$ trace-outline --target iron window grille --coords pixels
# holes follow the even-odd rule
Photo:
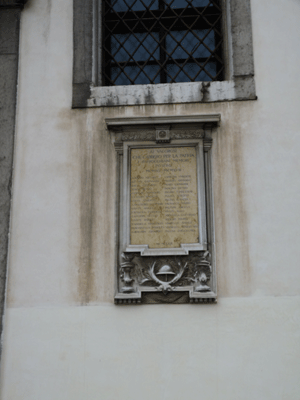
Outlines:
[[[102,7],[102,80],[104,86],[185,82],[210,81],[223,81],[224,67],[222,48],[222,11],[220,0],[103,0]]]

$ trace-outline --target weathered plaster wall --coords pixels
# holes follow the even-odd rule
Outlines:
[[[300,37],[300,3],[294,0],[273,0],[271,10],[267,0],[252,0],[252,12],[257,101],[245,102],[104,108],[71,110],[72,58],[72,0],[50,0],[43,2],[31,0],[22,13],[19,89],[13,189],[13,210],[2,375],[2,399],[114,399],[120,396],[132,399],[145,398],[172,399],[193,396],[221,399],[275,399],[294,400],[300,396],[297,378],[299,374],[299,267],[300,249],[298,245],[300,189],[299,180],[299,88],[298,69],[300,54],[296,51]],[[221,113],[221,128],[214,133],[213,160],[219,304],[209,306],[186,305],[119,307],[113,306],[115,152],[104,123],[106,117],[211,113]],[[269,15],[266,29],[265,16]]]

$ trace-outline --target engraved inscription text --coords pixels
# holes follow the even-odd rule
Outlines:
[[[197,195],[197,164],[195,147],[174,147],[131,149],[131,186],[130,190],[131,198],[130,228],[131,244],[135,245],[148,244],[149,248],[177,248],[183,243],[197,243],[199,238]]]

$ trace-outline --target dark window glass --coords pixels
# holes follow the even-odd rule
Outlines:
[[[103,60],[102,67],[103,85],[122,85],[206,81],[219,81],[223,79],[223,71],[221,22],[222,14],[219,0],[103,0],[102,21],[103,30],[102,34]]]

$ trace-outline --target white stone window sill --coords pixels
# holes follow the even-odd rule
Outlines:
[[[182,83],[147,85],[142,85],[102,87],[91,87],[91,95],[88,101],[88,107],[133,105],[154,104],[194,103],[195,102],[210,102],[239,100],[256,99],[255,95],[253,78],[247,79],[243,78],[242,82],[238,80],[229,81]]]

